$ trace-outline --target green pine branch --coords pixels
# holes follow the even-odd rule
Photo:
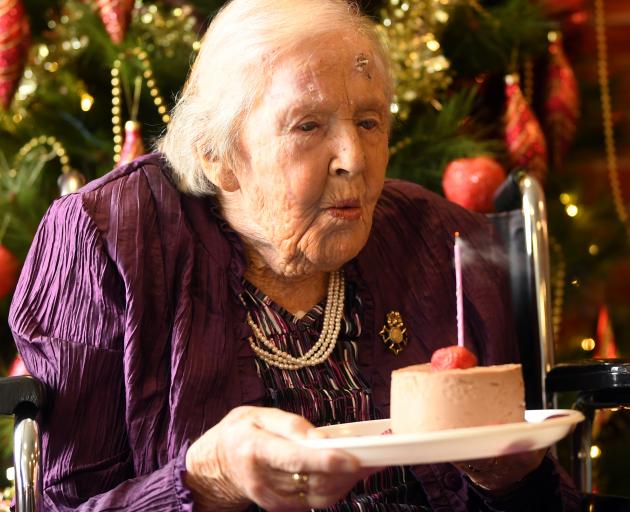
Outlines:
[[[458,158],[472,157],[484,154],[496,154],[502,149],[499,142],[487,138],[487,130],[472,123],[470,118],[478,90],[474,88],[468,90],[464,89],[454,94],[443,103],[440,111],[427,106],[424,111],[413,116],[407,125],[398,127],[393,138],[394,146],[400,141],[406,140],[402,148],[390,158],[388,173],[390,177],[403,178],[419,183],[428,188],[441,193],[441,179],[445,167],[449,162]]]

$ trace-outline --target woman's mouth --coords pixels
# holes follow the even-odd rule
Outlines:
[[[356,199],[350,199],[346,200],[338,201],[326,209],[331,216],[338,219],[347,220],[356,220],[360,218],[362,213],[360,200]]]

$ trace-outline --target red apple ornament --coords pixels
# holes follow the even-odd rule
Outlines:
[[[463,158],[452,161],[447,166],[442,179],[442,185],[446,198],[470,210],[482,213],[489,213],[494,211],[493,200],[494,193],[506,178],[506,172],[498,162],[486,156],[471,158]]]
[[[18,259],[4,246],[0,244],[0,299],[6,297],[13,289],[16,285],[20,263]]]
[[[452,369],[465,369],[477,366],[477,357],[469,350],[467,348],[456,345],[452,345],[438,349],[433,354],[431,360],[432,369],[438,371]]]

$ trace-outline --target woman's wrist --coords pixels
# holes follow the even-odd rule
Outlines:
[[[186,457],[186,471],[183,478],[184,484],[191,492],[195,506],[195,512],[239,512],[245,510],[251,505],[250,501],[240,494],[237,490],[218,469],[219,464],[213,464],[210,455],[200,456],[194,452],[198,448],[193,444],[188,450]]]

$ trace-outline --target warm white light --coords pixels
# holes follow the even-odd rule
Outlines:
[[[446,11],[442,10],[437,10],[434,15],[436,20],[440,23],[445,23],[449,20],[449,15]]]
[[[595,347],[595,340],[592,338],[584,338],[581,342],[581,348],[585,351],[590,351],[594,349]]]
[[[84,91],[81,95],[81,107],[82,111],[87,112],[92,108],[94,102],[94,98],[88,93]]]
[[[399,112],[399,105],[396,103],[392,103],[390,106],[390,112],[393,114],[395,114]]]
[[[566,193],[561,193],[559,197],[561,203],[565,205],[567,205],[571,202],[571,198],[570,194]]]
[[[579,211],[579,210],[577,206],[573,204],[568,204],[565,209],[566,213],[569,217],[574,217],[578,215]]]
[[[437,51],[440,47],[440,45],[438,41],[436,40],[431,40],[426,43],[426,45],[430,51]]]
[[[6,469],[6,479],[9,481],[14,481],[15,477],[15,472],[14,467],[10,467]]]
[[[596,244],[591,244],[588,249],[589,254],[594,256],[598,254],[599,252],[599,246]]]
[[[601,454],[601,452],[600,448],[596,445],[592,445],[590,449],[590,457],[594,459],[594,458],[598,458]]]

